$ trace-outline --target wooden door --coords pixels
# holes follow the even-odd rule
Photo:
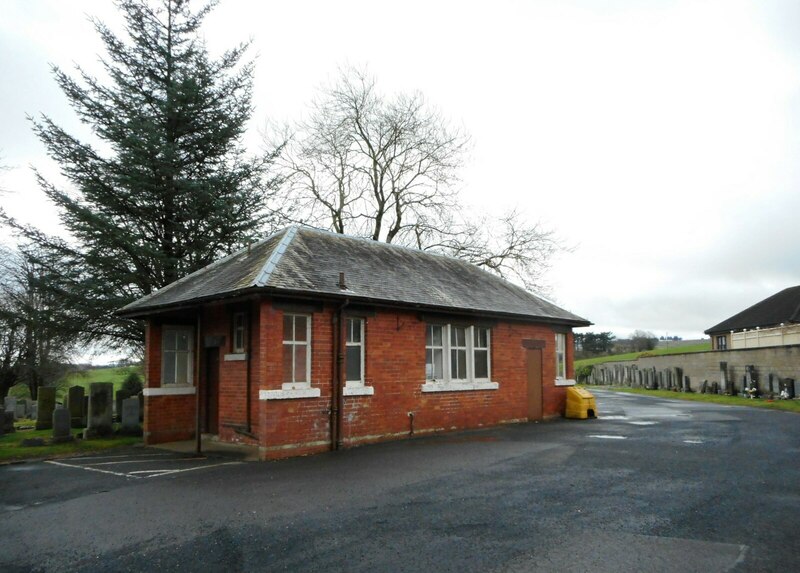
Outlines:
[[[205,410],[203,418],[203,430],[205,433],[218,434],[219,406],[219,348],[206,348],[205,397],[204,395]]]
[[[528,419],[531,421],[543,419],[542,372],[542,349],[527,349],[526,350],[527,374],[528,396]]]

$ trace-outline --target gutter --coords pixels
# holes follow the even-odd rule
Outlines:
[[[123,309],[113,312],[115,316],[132,319],[149,317],[160,313],[191,309],[203,303],[257,294],[271,295],[282,297],[331,302],[341,301],[343,296],[335,293],[278,289],[271,287],[247,287],[224,294],[210,295],[186,301],[151,307],[140,310],[123,311]],[[378,307],[414,311],[432,311],[451,315],[493,317],[501,319],[548,324],[556,324],[577,327],[592,326],[592,322],[585,319],[578,320],[569,318],[547,317],[474,309],[447,307],[371,298],[346,295],[346,300],[359,304],[366,304]]]

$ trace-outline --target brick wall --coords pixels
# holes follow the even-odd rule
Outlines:
[[[550,326],[500,321],[491,330],[491,380],[499,384],[499,389],[446,392],[421,392],[425,379],[425,325],[414,312],[379,311],[365,319],[365,384],[374,388],[374,395],[343,397],[341,442],[347,446],[410,436],[411,424],[409,412],[413,413],[414,434],[482,427],[527,420],[527,384],[526,351],[521,342],[526,339],[543,340],[543,408],[545,417],[559,416],[564,410],[565,388],[555,386],[555,334]],[[246,361],[224,361],[224,355],[231,352],[231,313],[243,307],[219,304],[204,307],[202,340],[207,336],[226,337],[222,348],[201,349],[200,389],[204,400],[206,352],[219,352],[219,439],[258,444],[265,460],[330,450],[330,418],[333,372],[333,307],[327,306],[312,315],[311,354],[311,386],[320,390],[319,398],[259,400],[258,390],[281,390],[283,381],[283,311],[267,301],[249,303],[252,332],[251,351]],[[178,396],[152,396],[145,399],[145,439],[148,444],[193,437],[195,395]],[[147,387],[160,387],[161,340],[159,323],[150,321],[146,328],[146,357]],[[255,441],[234,430],[246,423],[246,385],[247,367],[251,374],[251,432],[258,437]],[[568,376],[572,378],[572,334],[567,335]]]
[[[256,444],[255,440],[235,430],[238,429],[247,431],[247,400],[246,396],[248,369],[250,374],[250,426],[249,433],[257,434],[259,425],[258,377],[260,358],[259,348],[260,326],[259,304],[252,302],[230,306],[219,304],[204,308],[203,323],[204,336],[213,336],[224,337],[223,347],[202,349],[201,366],[201,388],[205,388],[207,354],[213,352],[219,353],[218,437],[223,441]],[[232,315],[234,311],[247,313],[251,339],[251,351],[245,360],[226,360],[224,356],[233,354],[232,325]],[[205,400],[205,394],[200,398]]]
[[[174,396],[144,396],[144,413],[143,434],[144,442],[149,445],[165,442],[190,439],[194,436],[195,420],[195,396],[190,394]],[[162,323],[158,321],[148,321],[145,326],[145,388],[161,388],[161,341]]]
[[[419,320],[416,313],[380,311],[365,320],[365,384],[374,388],[374,395],[344,396],[342,408],[342,441],[346,446],[410,436],[410,412],[414,412],[414,434],[489,426],[527,420],[527,375],[523,339],[538,339],[546,342],[543,352],[543,399],[545,417],[559,416],[564,410],[565,388],[555,386],[555,338],[553,330],[546,326],[515,323],[500,323],[491,330],[491,379],[500,385],[499,390],[479,390],[429,393],[420,389],[425,380],[425,323]],[[275,458],[330,449],[330,415],[333,365],[332,346],[332,327],[333,309],[327,308],[322,312],[314,314],[312,340],[312,386],[321,389],[320,398],[264,401],[261,416],[261,443],[263,458]],[[262,347],[262,390],[281,389],[282,312],[271,308],[267,302],[261,312],[265,331]],[[572,377],[571,354],[568,374]],[[571,333],[568,337],[568,349],[571,345]]]

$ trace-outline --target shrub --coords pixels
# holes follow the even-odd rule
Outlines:
[[[585,383],[588,379],[593,370],[593,365],[585,365],[577,368],[575,372],[576,379],[580,383]]]
[[[131,371],[126,377],[122,383],[121,390],[128,393],[129,396],[136,396],[142,391],[143,387],[142,381],[140,376],[136,371]]]

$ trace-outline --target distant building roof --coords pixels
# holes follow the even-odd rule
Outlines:
[[[785,289],[765,299],[712,327],[705,331],[706,334],[735,331],[759,327],[770,327],[779,325],[783,323],[793,323],[800,322],[800,286],[793,286]]]
[[[590,322],[466,261],[427,252],[310,228],[293,226],[282,230],[251,246],[226,257],[126,306],[117,313],[123,316],[144,316],[158,310],[257,291],[281,295],[320,295],[345,298],[366,303],[379,303],[447,311],[458,310],[497,315],[506,315],[586,327]],[[345,272],[346,290],[339,288],[339,272]]]

